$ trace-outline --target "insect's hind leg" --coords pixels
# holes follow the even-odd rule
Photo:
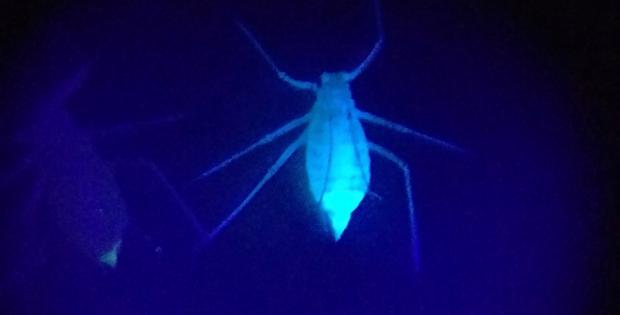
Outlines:
[[[140,159],[139,163],[149,169],[157,178],[163,186],[171,195],[177,205],[183,212],[186,217],[190,222],[194,231],[194,232],[199,240],[203,239],[205,236],[207,234],[191,209],[183,200],[183,199],[169,181],[167,177],[163,173],[153,162],[144,159]]]
[[[345,74],[346,81],[352,81],[362,73],[376,57],[380,51],[383,45],[383,30],[381,17],[380,15],[379,0],[374,0],[373,2],[375,14],[377,33],[378,31],[378,38],[373,47],[373,48],[366,58],[353,70]]]
[[[273,131],[264,136],[253,144],[238,152],[204,172],[194,180],[202,179],[209,176],[218,171],[224,168],[231,163],[249,153],[257,148],[261,146],[269,143],[284,135],[290,131],[300,126],[308,121],[311,115],[307,114],[297,118],[290,121],[284,125]]]
[[[204,245],[218,235],[245,207],[262,188],[275,174],[291,156],[291,155],[305,143],[306,138],[304,133],[286,148],[274,164],[270,167],[265,175],[245,198],[238,207],[233,210],[229,216],[225,219],[202,241],[202,245]]]
[[[93,131],[89,132],[95,141],[103,139],[112,136],[123,136],[130,133],[136,133],[151,128],[163,126],[176,123],[185,119],[188,115],[181,113],[177,113],[168,116],[146,120],[127,123],[123,123],[108,127],[103,130]]]
[[[373,151],[396,164],[400,167],[403,172],[407,197],[409,216],[409,220],[411,232],[410,233],[414,266],[417,272],[420,268],[420,262],[419,245],[417,233],[417,226],[415,218],[415,212],[413,200],[409,168],[406,163],[392,152],[385,148],[377,144],[368,141],[369,150]]]

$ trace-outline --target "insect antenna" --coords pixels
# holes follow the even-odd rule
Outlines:
[[[345,74],[345,79],[348,81],[352,81],[363,72],[376,57],[380,51],[382,47],[383,43],[383,30],[381,17],[379,4],[377,0],[373,1],[376,20],[376,25],[378,33],[378,38],[373,48],[363,62],[359,65],[352,71]]]
[[[305,90],[317,91],[318,89],[317,85],[312,82],[302,81],[294,79],[286,73],[278,68],[269,55],[262,47],[258,41],[247,28],[243,23],[238,20],[235,20],[237,25],[248,38],[261,55],[269,64],[272,68],[277,74],[279,78],[287,83],[293,87],[298,89]]]

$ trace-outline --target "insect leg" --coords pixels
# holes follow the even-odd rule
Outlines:
[[[238,207],[234,209],[229,216],[220,223],[207,237],[203,242],[203,244],[210,241],[220,233],[222,229],[226,227],[243,209],[260,190],[283,165],[297,149],[299,149],[305,142],[305,133],[304,133],[286,148],[274,164],[270,167],[265,175],[245,198]]]
[[[370,197],[374,198],[380,201],[383,199],[382,196],[375,192],[371,190],[368,190],[367,193]]]
[[[188,116],[182,113],[180,114],[173,114],[169,116],[147,120],[128,123],[124,123],[112,126],[101,131],[89,132],[95,140],[104,139],[110,136],[115,135],[124,135],[131,132],[136,132],[148,128],[158,127],[164,125],[173,124],[178,122],[186,118]]]
[[[222,169],[234,161],[261,146],[269,143],[275,140],[283,135],[307,122],[309,120],[310,114],[307,114],[303,116],[292,120],[284,125],[262,137],[261,139],[244,149],[234,154],[230,157],[204,172],[199,176],[195,180],[201,179],[207,177],[216,172]]]
[[[438,139],[420,132],[416,131],[405,126],[388,120],[380,117],[373,114],[356,109],[355,111],[358,118],[367,122],[400,132],[414,136],[428,142],[460,153],[464,153],[465,151],[459,147],[443,140]]]
[[[411,238],[413,258],[415,268],[419,271],[420,265],[419,246],[417,232],[417,227],[415,218],[414,205],[413,201],[409,167],[406,163],[392,152],[385,148],[377,144],[368,141],[368,146],[370,150],[376,153],[398,165],[403,172],[407,197],[411,232],[410,236]]]
[[[318,89],[317,85],[312,82],[302,81],[294,79],[286,73],[278,68],[275,64],[271,58],[262,47],[256,38],[252,34],[245,26],[244,24],[237,20],[236,23],[241,30],[246,35],[253,45],[259,52],[263,58],[272,68],[277,74],[279,78],[287,83],[292,86],[299,89],[306,90],[317,91]]]
[[[167,178],[157,166],[152,162],[144,159],[140,159],[140,164],[144,165],[152,172],[156,175],[159,180],[163,185],[170,193],[178,206],[189,220],[192,226],[194,231],[198,237],[198,239],[203,239],[206,234],[207,234],[189,206],[185,203],[179,194],[176,189],[174,189],[170,183]]]
[[[352,81],[363,72],[376,57],[380,51],[382,47],[383,41],[383,32],[378,0],[374,0],[374,5],[378,35],[378,38],[373,48],[364,61],[360,64],[353,70],[345,74],[346,81]]]

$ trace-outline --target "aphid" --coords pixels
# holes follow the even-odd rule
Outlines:
[[[57,86],[37,107],[30,122],[26,124],[19,137],[27,144],[30,152],[26,160],[35,173],[36,179],[28,205],[23,215],[36,216],[42,215],[33,211],[48,211],[58,226],[66,235],[84,254],[100,264],[110,267],[115,267],[127,222],[126,206],[122,197],[112,169],[99,155],[88,133],[80,128],[68,110],[67,104],[80,88],[88,75],[88,66],[82,66],[77,72]],[[25,220],[35,220],[33,217]]]
[[[69,110],[69,104],[75,101],[75,97],[90,76],[90,65],[86,64],[68,75],[63,75],[44,97],[37,101],[32,113],[17,133],[15,141],[28,150],[22,161],[8,174],[0,176],[0,189],[10,191],[15,182],[29,174],[33,176],[33,182],[23,204],[17,205],[15,234],[25,249],[23,255],[31,260],[29,251],[34,252],[47,241],[49,230],[58,230],[77,250],[97,264],[113,269],[117,264],[129,218],[126,202],[116,177],[116,171],[111,162],[100,156],[92,133],[82,127]],[[141,161],[158,177],[162,186],[167,189],[190,220],[196,232],[200,229],[190,210],[181,203],[180,198],[154,164]],[[173,122],[184,116],[176,115],[166,118],[118,126],[100,134],[106,134]],[[15,263],[21,267],[24,263]]]
[[[206,241],[213,239],[241,212],[255,195],[283,165],[295,151],[305,145],[306,171],[310,190],[314,199],[323,211],[327,214],[335,240],[339,240],[347,226],[353,212],[368,192],[371,177],[369,152],[373,152],[395,163],[403,172],[408,205],[414,263],[418,266],[419,259],[417,234],[409,170],[407,164],[393,153],[380,145],[367,140],[361,122],[366,122],[417,137],[423,140],[449,149],[460,151],[458,147],[446,142],[361,110],[357,108],[350,89],[350,83],[362,73],[379,53],[383,43],[380,20],[376,12],[379,38],[366,58],[354,70],[347,72],[322,72],[320,84],[295,79],[279,69],[257,40],[242,23],[237,24],[264,59],[272,68],[280,79],[297,89],[311,91],[316,94],[316,99],[310,112],[285,124],[248,147],[240,151],[203,173],[200,177],[204,178],[220,170],[239,158],[259,147],[271,142],[296,128],[306,124],[306,128],[300,136],[288,146],[255,187],[245,198],[240,205],[209,234]],[[374,11],[378,11],[377,4]]]

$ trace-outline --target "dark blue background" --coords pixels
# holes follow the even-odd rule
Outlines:
[[[554,14],[543,4],[536,7],[443,1],[380,2],[386,45],[376,60],[351,86],[358,107],[464,147],[468,154],[455,154],[406,136],[369,125],[367,138],[394,151],[411,166],[423,268],[415,274],[409,259],[408,227],[404,184],[400,170],[380,157],[372,156],[372,190],[383,198],[365,198],[337,245],[326,236],[307,188],[303,153],[297,153],[228,228],[203,251],[194,251],[197,235],[180,203],[186,204],[205,231],[214,228],[245,196],[295,135],[291,135],[259,150],[207,180],[193,182],[196,175],[270,131],[311,109],[314,95],[294,90],[280,81],[232,21],[239,18],[248,25],[281,69],[298,79],[317,82],[322,71],[352,70],[366,55],[377,38],[372,1],[288,1],[215,3],[198,1],[179,4],[158,1],[129,4],[92,3],[16,6],[14,24],[6,23],[3,37],[11,48],[3,54],[3,166],[5,175],[20,167],[29,150],[16,144],[15,135],[34,108],[85,64],[90,68],[86,79],[66,107],[115,173],[128,209],[129,222],[117,268],[110,271],[83,256],[55,224],[30,224],[44,219],[16,215],[29,198],[39,173],[27,172],[3,190],[3,223],[29,227],[46,242],[31,251],[14,229],[3,229],[2,307],[9,313],[66,314],[590,314],[611,312],[613,302],[608,291],[618,279],[616,260],[608,254],[610,236],[607,176],[615,167],[605,164],[605,126],[601,108],[609,98],[604,87],[592,83],[600,55],[588,54],[582,46],[602,47],[597,27],[586,33],[577,26],[565,29],[550,22],[567,23],[573,15],[586,26],[591,19],[608,16],[602,11],[578,13],[567,4]],[[166,184],[139,160],[150,160],[168,178]],[[146,126],[139,122],[176,117],[170,121]],[[13,262],[21,260],[36,261],[31,269]],[[15,274],[25,275],[21,286],[11,282]]]

